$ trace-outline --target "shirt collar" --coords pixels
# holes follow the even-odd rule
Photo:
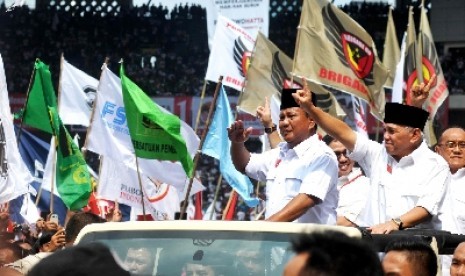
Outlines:
[[[456,173],[452,174],[452,178],[455,179],[459,179],[465,177],[465,167],[463,168],[458,169]]]
[[[286,154],[289,150],[293,150],[297,156],[299,158],[304,155],[304,154],[307,150],[311,148],[311,146],[315,144],[319,139],[318,135],[314,134],[297,145],[293,148],[292,149],[288,147],[288,143],[286,142],[282,142],[278,145],[280,149],[280,154]]]

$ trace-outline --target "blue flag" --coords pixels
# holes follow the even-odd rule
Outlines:
[[[230,151],[231,143],[228,137],[227,129],[234,121],[234,119],[226,93],[223,87],[221,87],[217,102],[216,109],[214,116],[202,148],[202,152],[220,161],[220,171],[223,177],[229,184],[244,200],[247,205],[251,207],[256,206],[260,201],[256,198],[251,196],[253,193],[253,186],[249,178],[236,170],[232,162]]]

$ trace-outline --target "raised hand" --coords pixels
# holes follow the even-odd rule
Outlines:
[[[412,87],[410,92],[411,96],[411,105],[416,107],[421,108],[428,97],[429,95],[430,90],[432,86],[435,82],[437,77],[435,73],[426,85],[424,82],[418,85],[415,85]]]
[[[273,127],[273,124],[271,114],[271,110],[268,98],[266,96],[265,99],[265,105],[263,106],[258,106],[256,110],[257,116],[257,117],[265,128],[269,128]]]
[[[228,136],[231,142],[236,143],[244,143],[249,137],[252,131],[252,127],[250,127],[246,129],[244,129],[244,125],[243,121],[239,120],[233,122],[229,128],[227,128],[228,134]]]

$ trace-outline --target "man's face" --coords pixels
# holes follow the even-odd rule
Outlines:
[[[387,153],[394,157],[394,158],[399,159],[410,154],[412,152],[413,136],[415,129],[411,127],[403,126],[390,123],[385,123],[384,138],[385,146]]]
[[[413,265],[410,264],[405,253],[400,251],[389,251],[385,256],[382,262],[382,266],[384,271],[384,276],[415,276],[415,270],[413,269]]]
[[[465,275],[465,242],[461,242],[457,247],[454,252],[451,265],[450,268],[450,275],[453,276],[461,276]]]
[[[124,263],[125,266],[131,274],[140,275],[151,275],[153,267],[152,268],[153,259],[149,251],[145,248],[129,248]]]
[[[333,140],[329,145],[329,146],[333,151],[336,155],[338,162],[338,167],[339,169],[338,173],[338,177],[345,176],[349,174],[352,170],[354,163],[355,162],[347,157],[348,152],[346,147],[340,142],[336,140]]]
[[[186,276],[215,276],[215,272],[211,266],[199,264],[188,263],[185,267],[186,271]]]
[[[299,144],[310,136],[310,129],[315,126],[314,121],[308,117],[306,113],[300,108],[296,107],[281,110],[279,117],[279,127],[280,133],[283,138],[290,146],[292,148]]]
[[[445,131],[440,138],[437,146],[436,147],[436,152],[440,155],[446,160],[449,165],[451,172],[454,173],[459,169],[465,167],[465,148],[460,148],[465,146],[465,131],[459,128],[450,128]]]

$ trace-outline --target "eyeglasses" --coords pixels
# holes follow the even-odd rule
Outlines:
[[[335,154],[338,160],[341,156],[343,156],[347,158],[349,154],[349,152],[346,148],[346,150],[340,151],[334,151]]]
[[[465,149],[465,141],[447,141],[446,143],[442,144],[438,144],[439,146],[443,146],[449,149],[455,149],[457,146],[460,149]]]

